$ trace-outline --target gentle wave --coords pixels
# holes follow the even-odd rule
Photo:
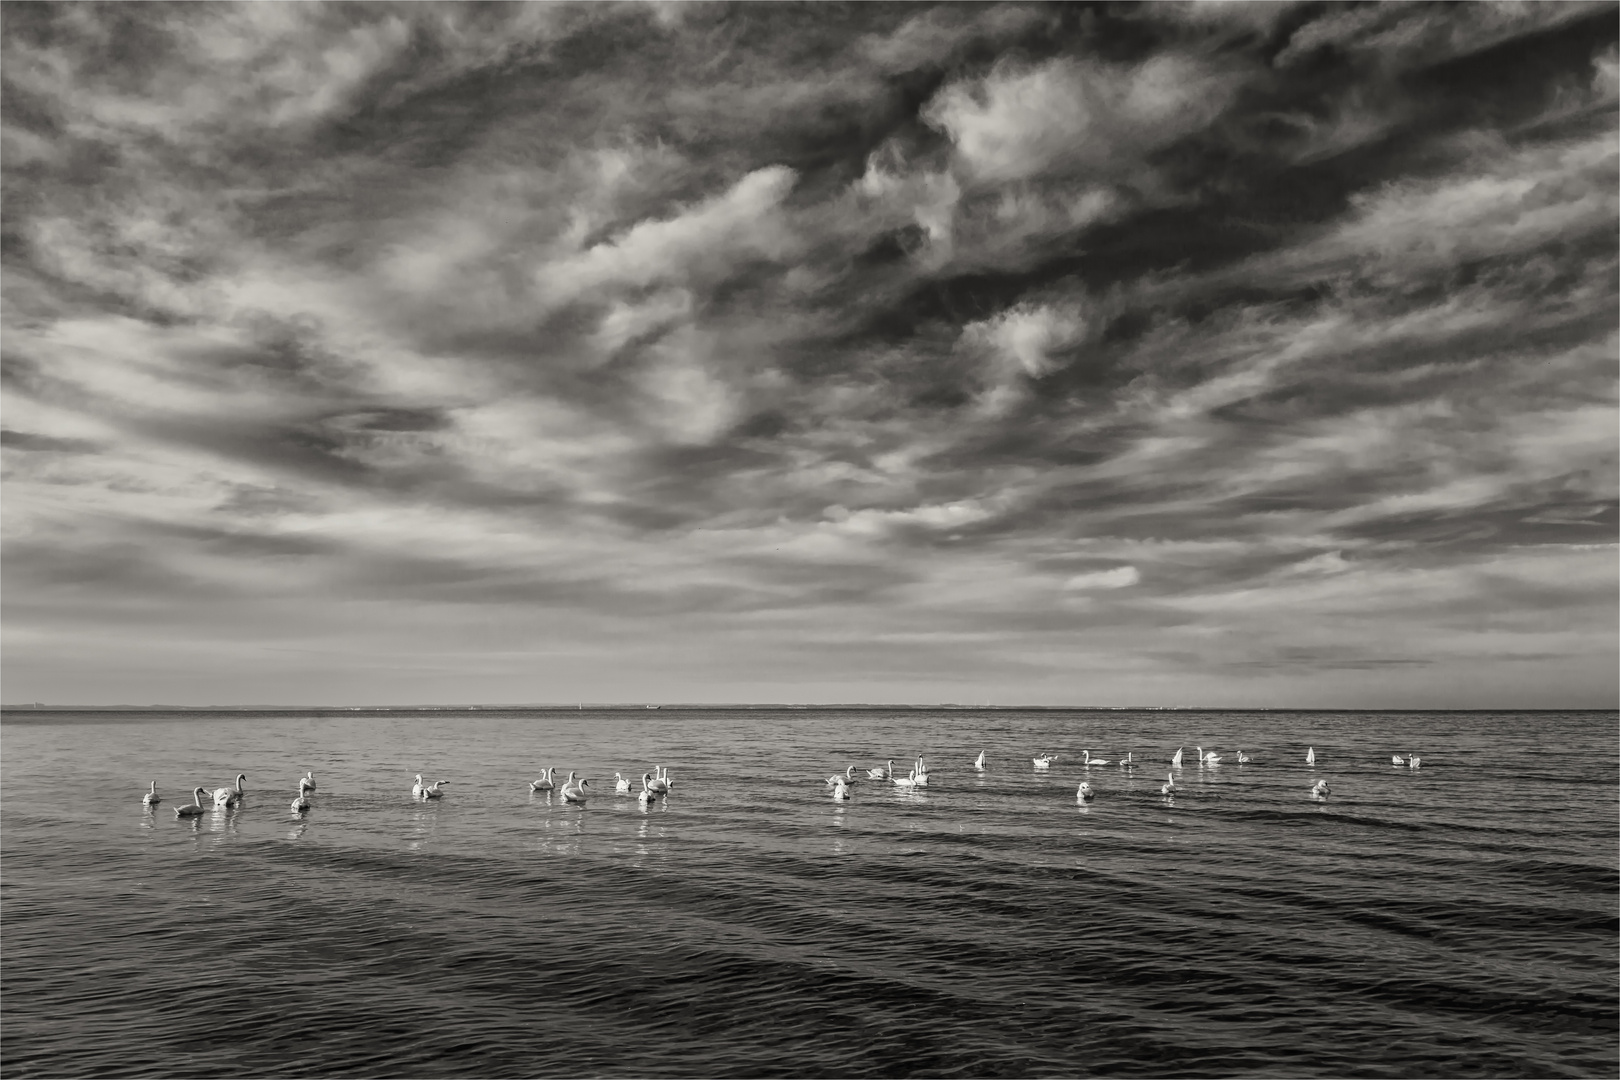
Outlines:
[[[71,719],[6,727],[1,890],[4,1063],[8,1076],[536,1076],[1611,1075],[1618,1061],[1615,717],[1611,714],[1378,717],[1202,714],[683,713],[657,714],[467,714]],[[1064,748],[1132,748],[1163,761],[1191,728],[1209,743],[1237,727],[1269,762],[1182,770],[1173,800],[1157,793],[1168,765],[1083,769]],[[540,764],[564,764],[597,778],[669,764],[677,787],[653,808],[606,792],[582,810],[526,788]],[[170,802],[147,815],[138,794],[155,775],[166,798],[242,771],[250,777],[243,807],[176,822]],[[909,763],[919,749],[934,763],[930,787],[914,794],[862,780],[849,803],[834,803],[821,779],[849,764]],[[307,816],[287,813],[293,779],[313,767],[322,786]],[[452,782],[441,803],[412,802],[410,775],[427,770]],[[1386,751],[1417,745],[1426,763],[1417,773],[1390,768]],[[990,744],[992,772],[972,773],[973,738]],[[1048,776],[1028,767],[1037,748],[1061,754]],[[1334,785],[1325,804],[1306,794],[1319,775]],[[1092,804],[1074,802],[1080,778],[1098,791]],[[1529,762],[1510,751],[1541,742]]]

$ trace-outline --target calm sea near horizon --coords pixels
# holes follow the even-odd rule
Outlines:
[[[1613,1076],[1620,1068],[1620,723],[1615,712],[1369,713],[670,708],[573,711],[6,712],[0,730],[0,1060],[6,1076]],[[836,803],[823,779],[848,765],[906,768],[923,753],[931,784],[914,795],[871,781]],[[594,795],[583,810],[528,787],[544,765],[591,777]],[[614,772],[637,778],[657,764],[669,767],[674,791],[650,809],[614,792]],[[246,773],[243,805],[177,821],[173,807]],[[288,807],[306,770],[318,780],[313,809],[300,819]],[[1134,755],[1143,768],[1082,767],[1082,751]],[[415,773],[449,782],[437,803],[411,798]],[[1188,747],[1175,798],[1160,796],[1171,752]],[[1192,765],[1198,744],[1225,755],[1218,767]],[[140,801],[154,778],[164,801],[153,814]],[[1422,769],[1394,768],[1390,755],[1414,751]],[[1045,773],[1030,762],[1043,749],[1059,757]],[[1326,803],[1308,795],[1317,778],[1332,785]],[[1077,806],[1080,779],[1097,797]]]

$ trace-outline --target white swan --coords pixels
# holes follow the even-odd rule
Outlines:
[[[917,787],[928,787],[929,774],[923,759],[920,755],[916,760],[914,771]]]
[[[888,759],[886,767],[870,769],[867,772],[867,779],[883,780],[890,778],[892,774],[893,759]]]
[[[670,786],[662,766],[655,766],[653,777],[650,783],[650,789],[659,794],[664,794],[668,792]]]
[[[1239,764],[1248,763],[1252,761],[1251,757],[1240,750],[1236,753],[1236,759]]]
[[[549,767],[541,769],[541,778],[530,782],[531,791],[546,791],[553,790],[554,786],[554,782],[553,775],[555,770]]]
[[[915,772],[907,777],[891,777],[892,781],[895,785],[903,790],[914,790],[918,786]]]
[[[1318,799],[1326,799],[1330,794],[1330,789],[1328,783],[1324,780],[1318,780],[1311,790],[1311,797]]]
[[[422,799],[423,793],[426,787],[421,774],[416,774],[412,790],[413,799]]]
[[[1076,799],[1077,803],[1084,803],[1089,801],[1093,798],[1095,793],[1087,782],[1082,782],[1078,785]]]
[[[977,771],[986,771],[986,752],[982,751],[975,760],[972,767]]]
[[[850,788],[848,784],[840,782],[833,787],[832,797],[836,800],[849,800],[851,796],[850,792]]]
[[[1167,783],[1161,787],[1161,794],[1168,796],[1172,796],[1177,789],[1174,783],[1173,773],[1167,773]]]
[[[623,777],[620,773],[615,772],[615,790],[617,794],[627,795],[631,793],[631,785],[629,780]]]
[[[232,806],[239,803],[244,792],[243,783],[246,779],[245,774],[238,774],[234,788],[224,787],[214,790],[213,795],[214,802],[216,807]]]
[[[1099,766],[1111,765],[1111,761],[1098,758],[1092,758],[1090,750],[1083,750],[1083,761],[1082,763],[1084,767]]]
[[[1305,762],[1308,766],[1314,766],[1315,760],[1314,747],[1309,747],[1306,755]]]
[[[422,789],[422,798],[427,799],[437,799],[442,798],[444,793],[439,790],[440,786],[448,784],[448,781],[436,780],[431,785],[427,786]]]
[[[1211,765],[1218,764],[1221,759],[1214,751],[1207,752],[1203,752],[1201,747],[1196,747],[1201,765]]]
[[[193,790],[194,800],[192,804],[179,805],[174,808],[177,819],[202,815],[206,811],[201,801],[206,789],[198,787]]]
[[[1184,747],[1180,747],[1170,760],[1171,768],[1181,768]]]
[[[300,790],[306,789],[311,792],[315,792],[317,788],[312,771],[307,771],[305,777],[300,780]]]
[[[1119,761],[1118,763],[1121,768],[1129,770],[1138,767],[1134,761],[1134,752],[1128,752],[1126,756]]]
[[[565,785],[561,793],[565,802],[581,805],[585,805],[589,796],[585,790],[588,785],[588,779],[581,779],[569,785]]]
[[[305,789],[301,787],[299,796],[291,802],[290,808],[290,812],[301,814],[308,811],[311,807],[312,803],[307,794]]]
[[[1407,763],[1411,769],[1417,769],[1421,767],[1421,758],[1415,754],[1410,754]]]
[[[1392,756],[1392,766],[1404,766],[1408,763],[1401,755],[1397,754]]]
[[[1043,752],[1031,760],[1035,769],[1047,769],[1052,762],[1056,760],[1056,755],[1049,755]]]
[[[653,778],[651,773],[645,773],[642,779],[643,789],[637,796],[639,802],[645,807],[657,801],[659,793],[648,786]]]
[[[144,806],[149,808],[158,805],[162,801],[160,796],[157,793],[157,785],[155,780],[150,782],[150,791],[144,795],[142,801]]]
[[[845,774],[839,775],[836,774],[828,777],[826,781],[827,786],[831,787],[840,784],[849,784],[854,782],[856,778],[855,775],[856,768],[853,764],[846,768]]]

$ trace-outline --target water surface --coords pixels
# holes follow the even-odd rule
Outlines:
[[[7,713],[3,730],[0,1044],[7,1076],[701,1076],[997,1076],[1612,1076],[1620,1065],[1615,713],[1380,714],[910,710],[666,710],[262,713]],[[822,779],[849,764],[906,767],[919,752],[930,762],[930,787],[916,794],[862,782],[849,803],[833,802]],[[195,786],[220,787],[247,773],[244,805],[179,822],[171,809]],[[545,764],[591,776],[596,793],[584,810],[527,787]],[[657,763],[670,767],[675,791],[650,809],[612,792],[614,771],[637,777]],[[1175,799],[1158,794],[1176,746],[1225,754],[1219,767],[1181,769]],[[1081,768],[1080,750],[1135,754],[1144,769]],[[315,809],[300,819],[287,809],[305,770],[316,772]],[[436,804],[411,799],[415,773],[450,782]],[[166,800],[153,814],[139,800],[152,778]],[[1422,753],[1420,771],[1391,767],[1391,753]],[[1040,749],[1060,755],[1046,774],[1030,767]],[[1088,806],[1074,802],[1080,778],[1098,791]],[[1307,795],[1318,777],[1333,788],[1325,804]],[[990,772],[968,768],[986,749]]]

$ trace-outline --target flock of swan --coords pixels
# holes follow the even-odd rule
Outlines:
[[[554,768],[542,768],[542,776],[529,784],[531,792],[558,790],[565,804],[584,806],[589,798],[588,786],[590,780],[578,777],[576,771],[570,771],[561,789],[555,789]],[[656,765],[652,771],[644,773],[642,779],[642,790],[635,795],[642,806],[648,806],[672,790],[666,767]],[[627,796],[632,794],[631,781],[620,773],[615,772],[615,794]]]
[[[895,773],[893,758],[884,765],[866,770],[864,777],[857,776],[858,767],[850,764],[843,773],[825,778],[834,800],[849,801],[853,787],[860,780],[887,782],[902,791],[916,791],[929,785],[929,769],[920,754],[906,775]],[[615,794],[625,796],[634,795],[644,808],[670,792],[672,786],[666,767],[656,766],[641,777],[641,791],[633,793],[631,780],[615,772]],[[543,768],[540,778],[530,782],[531,793],[557,790],[565,804],[584,806],[590,796],[589,781],[571,770],[559,790],[555,783],[555,769]],[[233,786],[219,787],[212,792],[212,805],[216,810],[239,806],[245,794],[246,775],[238,773]],[[1114,766],[1129,773],[1139,767],[1131,751],[1116,761],[1084,749],[1078,766],[1087,769]],[[290,805],[290,813],[303,814],[313,806],[310,796],[317,790],[312,770],[298,781],[298,795]],[[429,784],[417,773],[411,798],[422,801],[440,800],[449,781],[437,780]],[[1179,789],[1175,781],[1176,770],[1183,769],[1184,746],[1169,757],[1170,771],[1159,793],[1171,799]],[[204,814],[204,787],[195,787],[192,802],[173,807],[177,820]],[[1197,768],[1218,768],[1223,756],[1195,745]],[[1422,759],[1415,753],[1392,755],[1392,766],[1418,770]],[[1034,770],[1048,771],[1059,756],[1041,751],[1031,759]],[[1332,790],[1325,779],[1318,779],[1309,791],[1311,799],[1327,800]],[[162,802],[155,779],[141,802],[150,811]],[[1081,781],[1076,789],[1076,803],[1085,804],[1096,796],[1088,781]],[[981,751],[970,767],[977,772],[988,772],[987,752]],[[1239,749],[1233,757],[1238,765],[1252,763],[1253,758]],[[1316,765],[1315,747],[1309,747],[1304,762],[1312,768]]]
[[[214,789],[212,796],[212,806],[216,809],[225,809],[239,806],[245,794],[246,775],[240,773],[235,777],[234,785]],[[314,805],[308,797],[317,789],[312,770],[299,780],[299,795],[291,802],[290,811],[299,814],[306,812]],[[207,808],[203,801],[207,789],[199,786],[193,789],[193,803],[174,806],[175,818],[180,819],[201,816]],[[153,809],[163,801],[157,790],[157,782],[152,780],[148,791],[143,797],[143,804],[148,810]]]
[[[642,775],[642,789],[636,796],[643,807],[652,804],[671,790],[672,783],[665,767],[656,765],[653,771]],[[213,793],[212,808],[222,810],[239,806],[245,794],[246,775],[238,773],[233,786],[217,788]],[[559,792],[565,804],[586,805],[589,781],[570,771]],[[317,789],[312,770],[298,781],[299,793],[290,805],[290,813],[303,814],[313,807],[310,797]],[[445,793],[442,789],[451,782],[437,779],[430,784],[424,781],[422,774],[416,774],[412,794],[413,800],[428,801],[441,799]],[[199,817],[209,808],[203,802],[207,789],[197,786],[193,791],[193,802],[173,807],[177,819]],[[531,792],[555,790],[554,769],[545,767],[540,778],[529,783]],[[162,803],[157,781],[153,780],[142,799],[143,806],[150,811]],[[616,794],[632,795],[630,780],[616,773]]]
[[[894,759],[889,759],[885,766],[866,770],[865,779],[890,782],[903,791],[913,791],[928,786],[928,769],[920,755],[908,775],[902,776],[894,772]],[[1116,766],[1128,773],[1140,766],[1134,759],[1134,751],[1115,761],[1083,748],[1079,765],[1084,768]],[[825,782],[836,801],[851,799],[851,788],[857,781],[857,766],[849,765],[844,773],[827,777]],[[1175,771],[1183,768],[1184,746],[1171,755],[1166,783],[1159,789],[1162,795],[1172,799],[1179,789],[1175,781]],[[1224,759],[1213,750],[1205,752],[1201,746],[1195,746],[1197,768],[1217,768]],[[1421,758],[1415,753],[1392,755],[1392,765],[1416,770],[1421,767]],[[1040,751],[1031,760],[1036,771],[1048,771],[1059,756]],[[1326,780],[1318,779],[1309,790],[1310,797],[1319,801],[1327,799],[1332,792]],[[1081,780],[1076,789],[1076,803],[1083,804],[1095,798],[1095,791],[1088,781]],[[981,751],[970,767],[977,772],[988,772],[986,751]],[[1250,764],[1255,759],[1239,749],[1233,757],[1237,764]],[[1314,767],[1316,763],[1315,747],[1309,747],[1305,759],[1306,766]]]

